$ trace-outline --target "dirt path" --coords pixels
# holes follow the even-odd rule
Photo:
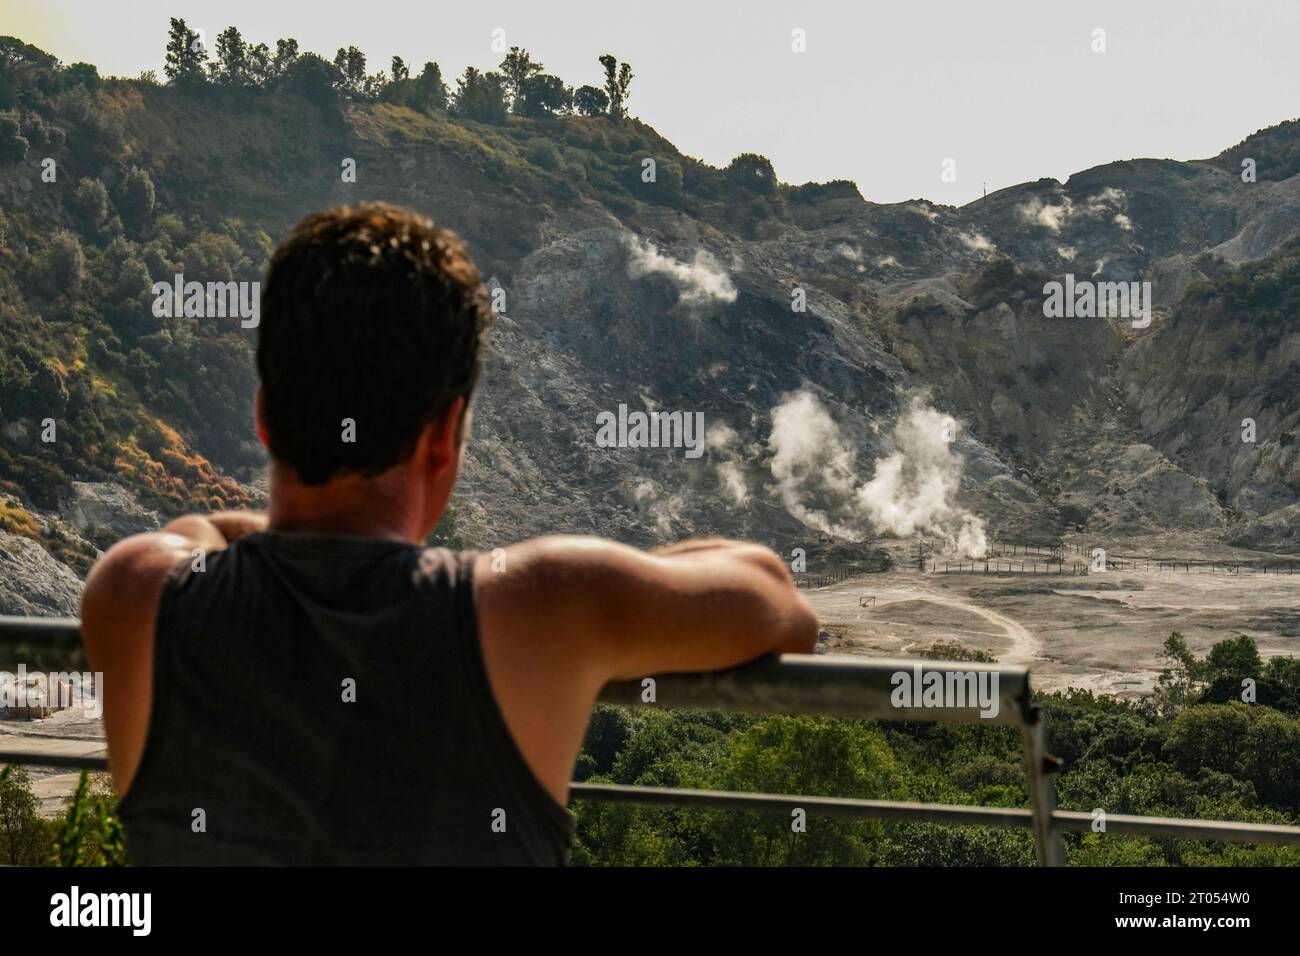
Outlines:
[[[888,614],[891,604],[910,601],[923,602],[980,617],[991,625],[990,631],[965,630],[965,634],[992,637],[1004,637],[1010,646],[994,655],[1002,662],[1022,665],[1043,659],[1042,642],[1027,628],[1015,619],[995,610],[931,588],[926,577],[918,576],[906,581],[884,581],[867,577],[855,578],[808,593],[820,611],[833,609],[838,620],[849,620],[853,626],[876,628],[883,624],[912,628],[917,626],[914,622],[892,621],[877,615]],[[869,590],[876,600],[868,613],[843,605],[863,590]],[[912,641],[903,645],[900,652],[907,653],[914,647],[924,646],[925,641]]]
[[[948,596],[926,591],[924,599],[936,604],[940,604],[978,615],[1001,629],[1012,644],[1008,651],[997,655],[1001,662],[1024,665],[1036,660],[1043,659],[1041,642],[1026,628],[1014,619],[989,608],[965,602]]]

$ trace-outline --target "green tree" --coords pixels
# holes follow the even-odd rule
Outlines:
[[[91,91],[97,90],[102,85],[102,80],[95,65],[82,62],[78,62],[65,67],[60,76],[62,89],[70,89],[77,86],[81,86]]]
[[[339,48],[334,59],[334,65],[342,79],[342,88],[345,93],[354,96],[359,96],[363,94],[367,78],[366,69],[366,59],[364,53],[354,46],[346,49]]]
[[[522,114],[524,98],[528,81],[533,77],[542,73],[543,64],[533,61],[528,51],[519,47],[512,47],[499,66],[505,93],[509,100],[513,113]]]
[[[767,793],[880,799],[901,796],[901,778],[892,750],[877,730],[861,722],[809,717],[772,717],[761,721],[735,737],[717,778],[717,789]],[[861,865],[873,862],[880,850],[881,824],[874,821],[808,813],[801,833],[790,814],[752,814],[728,812],[716,814],[712,828],[718,863],[746,865]]]
[[[729,180],[751,191],[765,194],[774,192],[777,184],[774,168],[767,158],[755,153],[743,153],[734,158],[724,171]]]
[[[105,228],[111,214],[111,209],[107,189],[100,180],[91,178],[82,178],[72,191],[68,201],[79,221],[89,234],[96,236]]]
[[[417,91],[416,98],[416,108],[424,112],[447,109],[449,99],[447,85],[443,82],[440,68],[436,62],[426,62],[416,82]]]
[[[1214,644],[1206,659],[1204,666],[1204,679],[1212,681],[1221,678],[1239,679],[1245,677],[1259,677],[1264,668],[1256,642],[1248,636],[1240,635]]]
[[[391,61],[390,73],[394,83],[399,83],[409,79],[409,69],[401,57],[394,55]]]
[[[455,109],[458,114],[467,118],[487,123],[504,123],[507,114],[505,92],[502,80],[499,74],[492,72],[484,74],[473,67],[467,67],[465,73],[457,80],[458,86],[455,98]]]
[[[146,170],[132,165],[123,178],[119,192],[118,209],[124,223],[131,232],[137,235],[142,234],[153,220],[156,198],[154,183]]]
[[[247,55],[249,84],[258,88],[268,88],[276,78],[272,64],[271,54],[268,47],[264,42],[248,48]]]
[[[197,32],[189,30],[184,19],[171,18],[166,53],[164,73],[173,84],[195,86],[205,82],[204,64],[207,56]]]
[[[1253,785],[1260,800],[1269,805],[1300,810],[1300,720],[1265,707],[1252,707],[1253,718],[1241,758],[1238,776],[1249,781]]]
[[[523,90],[520,100],[516,101],[515,112],[533,118],[565,113],[572,107],[573,93],[558,76],[547,74],[539,74],[528,78],[524,83]]]
[[[51,295],[66,294],[75,298],[80,292],[86,271],[85,256],[80,242],[74,233],[61,229],[55,231],[50,239],[44,262],[43,278],[46,289]]]
[[[1174,716],[1190,703],[1201,678],[1202,667],[1181,633],[1173,631],[1163,644],[1159,658],[1165,664],[1157,678],[1153,696],[1161,713]]]
[[[234,89],[243,89],[253,84],[248,56],[248,48],[237,27],[229,26],[219,34],[216,41],[216,61],[207,65],[210,76],[219,85]]]
[[[89,773],[83,770],[55,841],[49,862],[54,866],[71,867],[104,866],[123,866],[126,862],[124,830],[116,814],[117,802],[107,778],[102,776],[93,781]]]
[[[276,50],[271,62],[271,74],[277,80],[286,76],[290,69],[299,58],[299,47],[297,39],[290,38],[276,40]]]
[[[1177,769],[1184,774],[1195,775],[1202,767],[1233,775],[1237,770],[1251,730],[1251,709],[1245,704],[1234,702],[1227,704],[1211,704],[1187,708],[1174,719],[1164,746],[1165,753]]]
[[[39,855],[42,841],[40,822],[36,812],[38,804],[30,785],[30,779],[25,767],[6,765],[0,772],[0,858],[10,865],[34,865],[39,862]]]
[[[1289,656],[1278,656],[1270,659],[1265,667],[1264,678],[1277,688],[1279,696],[1278,708],[1294,713],[1300,709],[1300,659]]]
[[[609,105],[609,98],[601,89],[587,84],[578,88],[574,94],[573,100],[575,110],[582,115],[590,117],[605,115]]]
[[[319,105],[332,107],[337,101],[337,91],[343,82],[342,76],[336,67],[316,54],[307,53],[295,58],[286,71],[284,78],[284,86],[285,90]]]
[[[22,133],[20,124],[16,117],[9,116],[0,116],[0,163],[19,163],[26,157],[30,145],[28,140]]]
[[[598,58],[605,72],[604,91],[609,101],[609,116],[616,121],[620,121],[626,116],[626,102],[630,94],[630,84],[634,76],[628,63],[619,63],[613,55],[605,54]]]

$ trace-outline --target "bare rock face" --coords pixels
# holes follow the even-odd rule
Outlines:
[[[82,584],[70,569],[55,559],[34,540],[0,531],[0,614],[24,616],[52,617],[76,616]]]
[[[1237,546],[1283,554],[1300,553],[1300,505],[1293,504],[1281,508],[1248,522],[1232,531],[1226,538],[1229,543]]]
[[[73,481],[72,496],[60,507],[60,515],[81,533],[96,529],[115,538],[119,538],[145,531],[155,530],[161,526],[158,514],[142,506],[134,494],[119,484],[108,482],[83,482]]]
[[[1088,467],[1070,479],[1060,503],[1085,519],[1088,530],[1128,534],[1140,534],[1163,528],[1196,529],[1214,529],[1222,527],[1226,521],[1223,509],[1207,481],[1187,474],[1149,445],[1134,443],[1094,459]]]

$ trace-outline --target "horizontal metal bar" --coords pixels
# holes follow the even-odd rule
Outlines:
[[[59,755],[36,752],[12,751],[10,752],[0,752],[0,766],[8,764],[35,766],[44,766],[68,769],[83,769],[95,771],[108,771],[107,758],[70,755]]]
[[[652,805],[785,813],[798,809],[816,813],[952,825],[970,825],[1031,828],[1032,812],[1025,809],[870,800],[599,784],[573,783],[570,789],[571,799]],[[1108,814],[1105,818],[1105,833],[1241,843],[1267,843],[1300,845],[1300,827],[1205,820]],[[1051,817],[1053,828],[1077,832],[1091,832],[1095,821],[1092,813],[1056,810]]]
[[[1104,820],[1105,832],[1124,834],[1199,840],[1213,840],[1237,843],[1251,843],[1262,842],[1300,846],[1300,827],[1269,824],[1257,824],[1226,821],[1106,814]],[[1054,825],[1061,829],[1078,832],[1092,831],[1095,821],[1093,813],[1057,810],[1053,816]]]
[[[653,700],[648,700],[645,679],[607,685],[599,700],[618,705],[783,714],[811,714],[850,718],[1023,726],[1035,722],[1038,715],[1030,700],[1028,672],[1025,668],[974,663],[852,657],[843,655],[786,655],[765,658],[721,672],[655,675]],[[924,673],[972,672],[987,675],[997,714],[988,717],[979,705],[930,707],[895,706],[892,698],[900,684],[895,676],[904,672],[913,683],[917,667]]]
[[[811,714],[849,718],[995,724],[1021,726],[1037,719],[1029,694],[1029,674],[1026,668],[975,663],[851,657],[842,655],[785,655],[766,658],[723,671],[708,673],[666,674],[608,685],[601,694],[602,702],[631,706],[655,706],[675,709],[728,710],[754,713]],[[973,672],[988,681],[997,712],[989,717],[980,705],[929,707],[895,707],[891,699],[899,683],[894,676],[903,673],[912,681],[918,667],[925,673]],[[80,641],[78,620],[0,617],[0,639],[35,640],[74,646]],[[653,680],[653,700],[649,694],[645,680]]]
[[[570,789],[570,799],[610,802],[763,812],[790,812],[799,808],[811,813],[905,821],[1029,828],[1032,821],[1031,812],[1025,809],[934,804],[824,797],[776,795],[755,793],[598,784],[573,783]]]
[[[71,649],[80,645],[79,621],[75,618],[44,618],[9,616],[0,616],[0,640],[9,641],[37,641],[54,647]]]

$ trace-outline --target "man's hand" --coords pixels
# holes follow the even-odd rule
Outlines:
[[[171,522],[163,529],[163,533],[169,533],[188,539],[194,547],[210,551],[223,549],[246,535],[266,530],[268,521],[266,512],[241,510],[217,512],[205,515],[193,514],[178,518]]]

